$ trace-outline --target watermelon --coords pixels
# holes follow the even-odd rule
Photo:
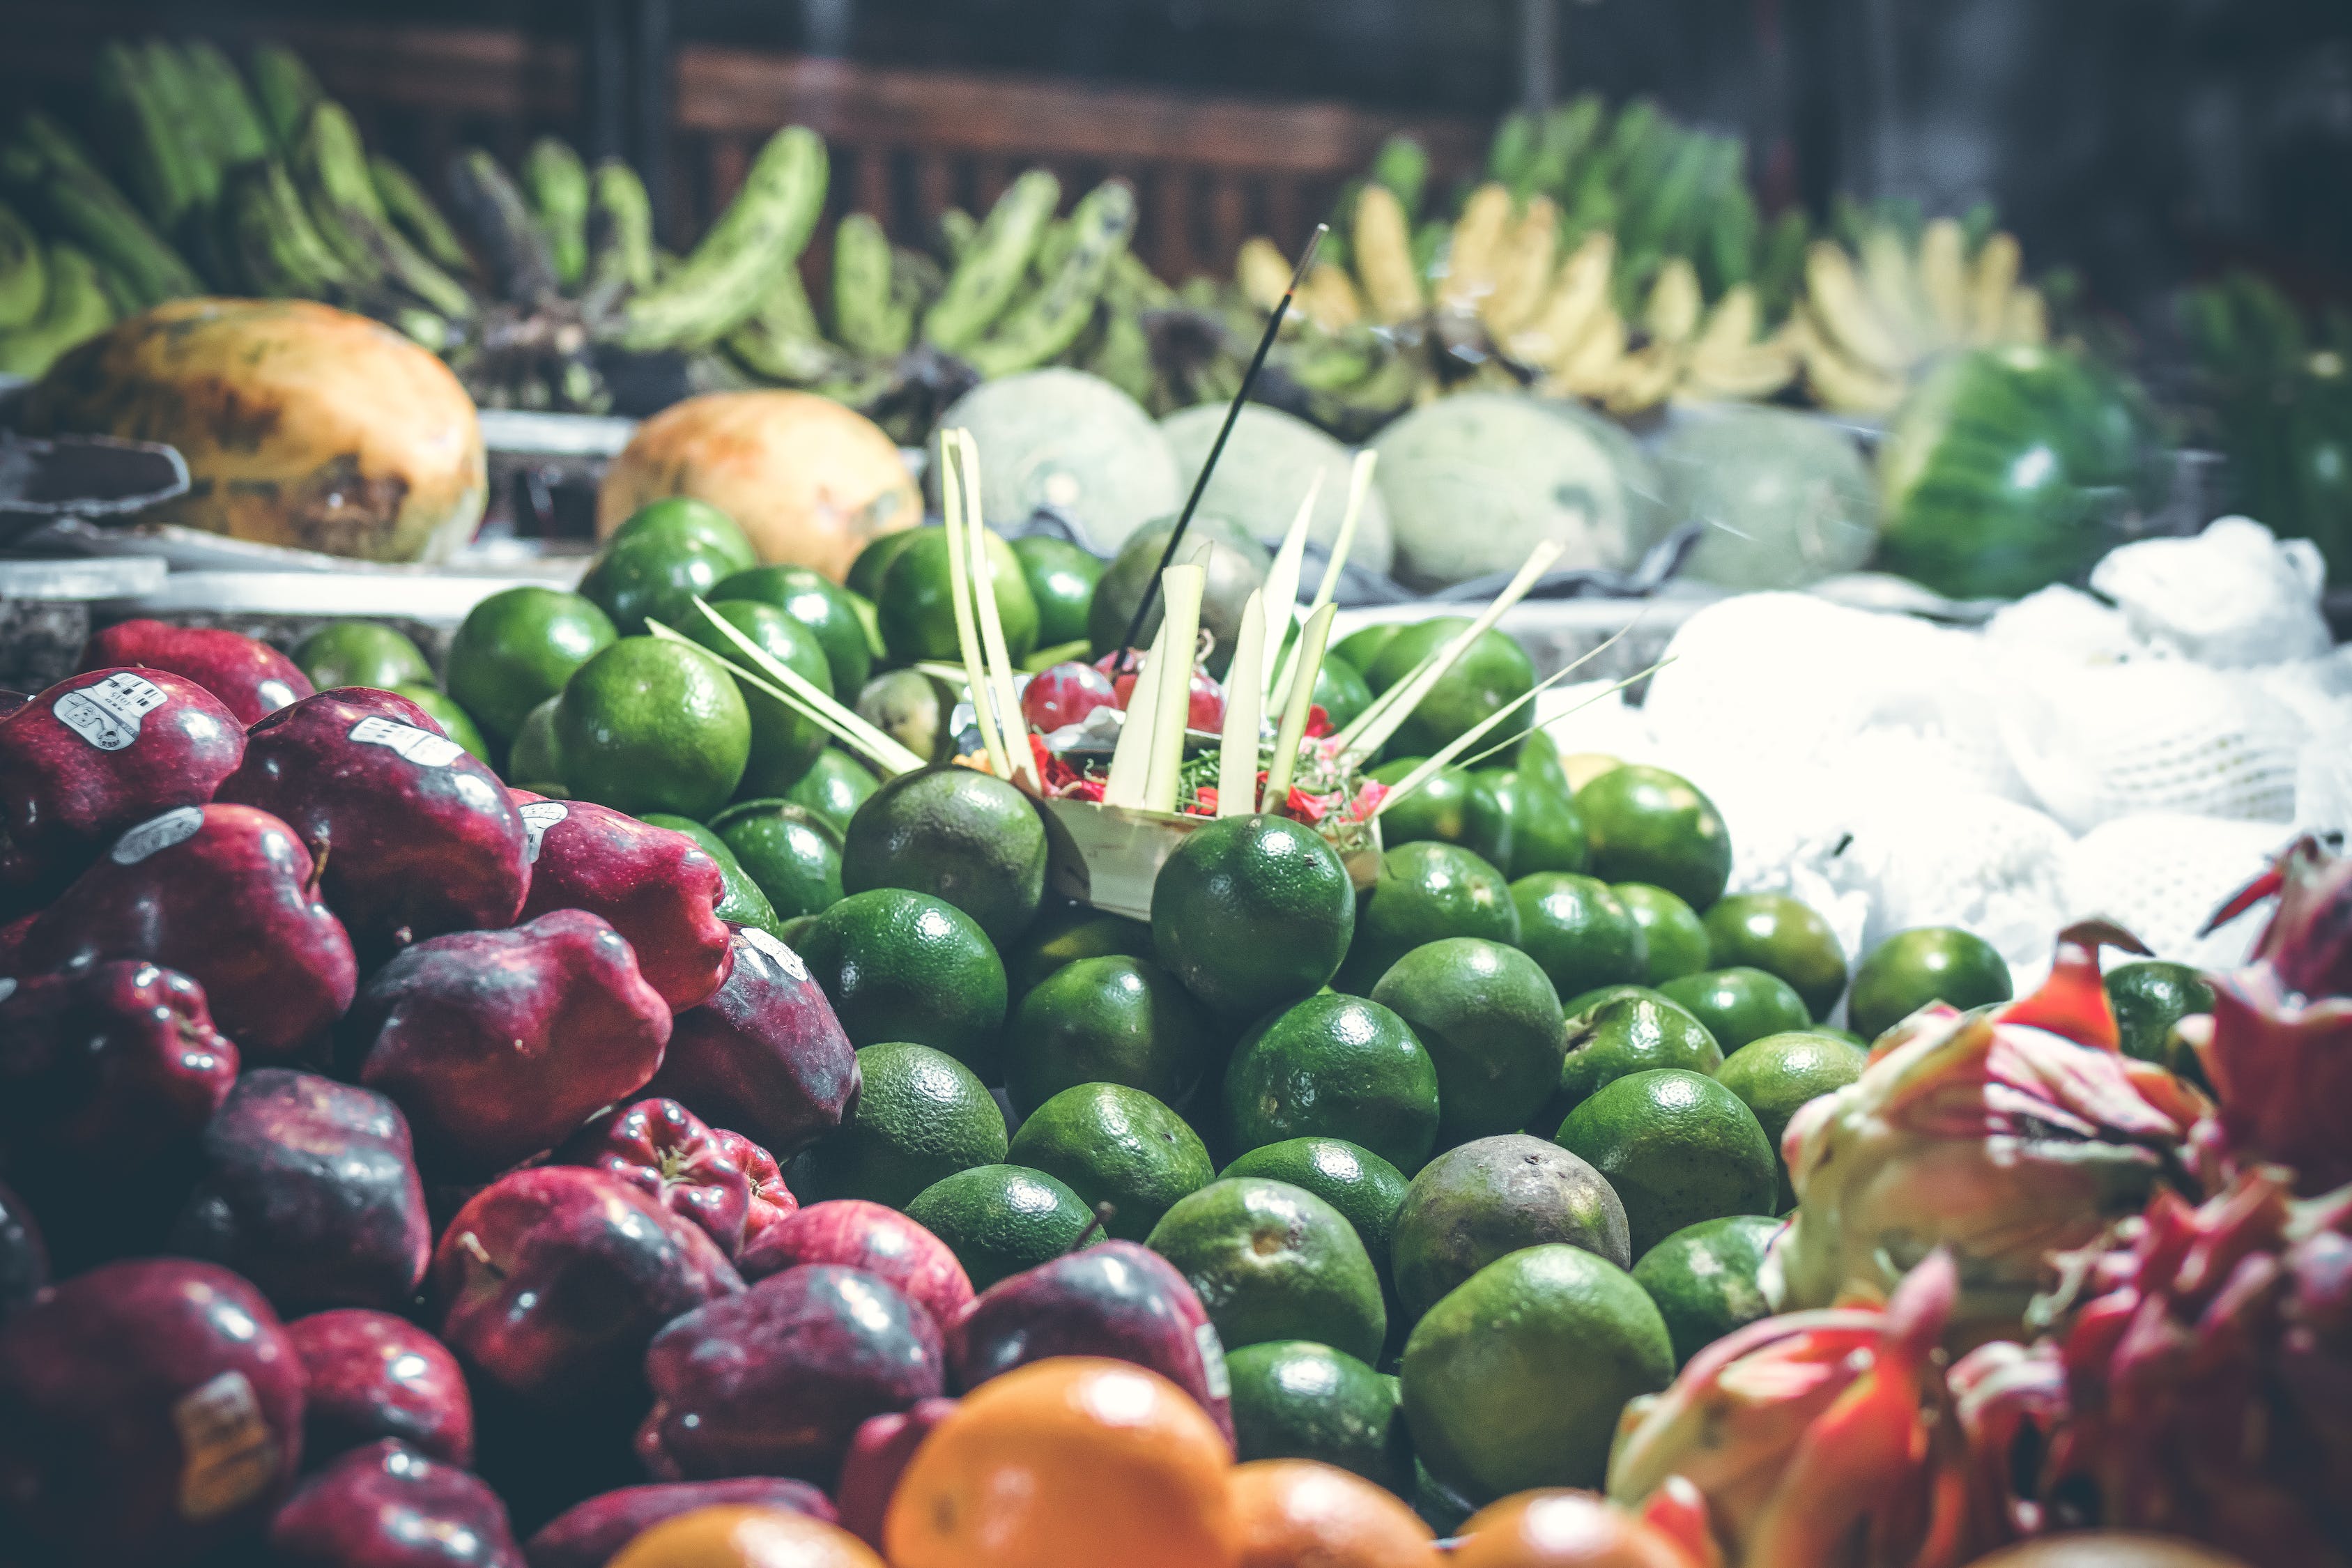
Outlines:
[[[1322,475],[1322,486],[1310,525],[1310,538],[1328,546],[1335,541],[1346,510],[1354,458],[1349,447],[1292,414],[1252,403],[1244,406],[1203,495],[1202,507],[1242,523],[1260,541],[1276,547],[1286,533],[1314,475]],[[1218,402],[1181,410],[1160,422],[1176,460],[1181,483],[1189,490],[1207,458],[1229,405]],[[1349,556],[1350,563],[1385,574],[1393,561],[1388,509],[1376,488],[1367,495]]]
[[[1389,511],[1395,554],[1392,574],[1409,586],[1426,590],[1519,567],[1538,542],[1554,539],[1565,546],[1557,568],[1626,568],[1661,531],[1664,512],[1651,463],[1622,428],[1577,405],[1515,394],[1471,393],[1427,404],[1391,424],[1372,444],[1380,458],[1375,481]]]
[[[1176,463],[1164,436],[1141,405],[1108,381],[1070,368],[1047,368],[984,383],[956,401],[942,416],[938,428],[970,430],[979,451],[984,519],[1006,528],[1049,504],[1076,517],[1095,551],[1114,555],[1129,536],[1146,522],[1179,510],[1182,500]],[[940,505],[936,462],[925,481],[932,506]]]
[[[2063,350],[2016,346],[1956,354],[1935,368],[1897,410],[1878,457],[1885,523],[1879,564],[1951,598],[2017,597],[2084,573],[2137,517],[2161,501],[2166,466],[2144,395],[2130,381]]]
[[[1821,419],[1785,410],[1726,405],[1716,409],[1676,411],[1675,422],[1654,448],[1673,517],[1703,523],[1706,530],[1684,571],[1690,578],[1741,591],[1794,589],[1864,564],[1876,543],[1878,502],[1875,483],[1851,435]]]

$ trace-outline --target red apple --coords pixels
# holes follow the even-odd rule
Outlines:
[[[441,1337],[476,1373],[526,1403],[554,1410],[593,1407],[637,1387],[645,1348],[661,1326],[706,1302],[740,1291],[741,1279],[705,1231],[665,1209],[646,1193],[603,1173],[565,1165],[514,1171],[481,1191],[460,1210],[436,1248],[429,1289]]]
[[[64,973],[0,981],[0,1142],[18,1166],[90,1168],[93,1162],[130,1178],[186,1152],[229,1093],[240,1063],[236,1047],[215,1028],[203,988],[186,975],[143,962],[115,959]]]
[[[215,1265],[176,1258],[146,1258],[108,1264],[67,1280],[0,1325],[0,1499],[5,1499],[8,1544],[40,1557],[81,1563],[172,1568],[257,1533],[267,1521],[299,1468],[304,1389],[301,1364],[268,1301],[246,1281]]]
[[[709,1001],[728,975],[733,962],[729,928],[715,911],[724,891],[719,863],[690,837],[592,803],[551,801],[525,790],[509,791],[525,822],[531,879],[521,919],[563,909],[582,909],[604,917],[630,942],[646,979],[675,1012]]]
[[[1225,690],[1206,670],[1195,666],[1189,679],[1187,727],[1192,731],[1222,733],[1225,710]],[[1129,707],[1139,675],[1132,669],[1115,674],[1113,684],[1118,705],[1123,711]],[[1119,657],[1112,654],[1101,663],[1109,665]]]
[[[834,1265],[858,1269],[883,1279],[929,1311],[944,1329],[974,1297],[968,1275],[945,1242],[903,1213],[866,1200],[845,1199],[813,1204],[773,1224],[745,1248],[738,1263],[746,1279],[757,1280],[801,1265]]]
[[[601,1170],[648,1193],[667,1209],[701,1226],[731,1258],[742,1244],[751,1198],[748,1174],[719,1135],[676,1101],[658,1098],[639,1100],[600,1116],[576,1132],[556,1157],[562,1163]]]
[[[769,1227],[799,1211],[799,1201],[787,1185],[778,1162],[766,1149],[739,1133],[721,1129],[714,1131],[720,1146],[748,1177],[750,1199],[744,1235],[745,1246],[764,1233]]]
[[[711,1124],[738,1130],[784,1160],[839,1125],[855,1103],[861,1083],[856,1053],[821,987],[792,948],[762,930],[736,927],[732,936],[733,965],[727,978],[708,1002],[677,1016],[665,1058],[647,1089],[678,1101]]]
[[[655,1337],[646,1355],[646,1374],[656,1400],[638,1432],[637,1449],[650,1474],[666,1480],[783,1474],[830,1483],[860,1422],[941,1393],[944,1376],[939,1328],[929,1314],[878,1277],[856,1269],[820,1265],[793,1268],[680,1317]]]
[[[959,1404],[954,1398],[940,1396],[919,1400],[907,1410],[870,1416],[855,1432],[842,1465],[835,1492],[840,1523],[879,1552],[883,1550],[882,1530],[888,1506],[904,1469],[921,1442]]]
[[[0,1183],[0,1320],[4,1320],[31,1303],[50,1279],[48,1258],[39,1227],[16,1194]]]
[[[303,1480],[271,1521],[268,1537],[273,1568],[528,1568],[522,1552],[513,1539],[505,1506],[483,1481],[461,1468],[435,1459],[396,1440],[383,1440],[341,1455]]]
[[[118,623],[96,633],[82,648],[79,663],[82,671],[139,665],[174,673],[205,687],[248,727],[272,712],[313,694],[313,684],[289,658],[265,644],[222,628],[177,626],[148,618]]]
[[[437,1173],[488,1174],[559,1144],[597,1111],[643,1089],[659,1063],[672,1026],[669,1010],[639,973],[629,946],[602,918],[565,910],[506,931],[464,932],[423,942],[398,953],[369,980],[346,1018],[342,1043],[362,1083],[389,1095],[408,1115],[426,1166]]]
[[[446,736],[446,731],[436,719],[410,699],[393,691],[369,687],[338,687],[322,693],[339,701],[436,735]]]
[[[1081,721],[1097,708],[1122,706],[1119,694],[1109,677],[1091,664],[1074,660],[1057,664],[1032,677],[1021,695],[1022,712],[1030,728],[1047,733]]]
[[[749,1506],[791,1510],[830,1523],[836,1518],[834,1508],[822,1492],[803,1481],[761,1477],[628,1487],[593,1496],[562,1512],[530,1537],[524,1550],[531,1568],[603,1568],[635,1537],[669,1518],[711,1506]]]
[[[475,1447],[472,1404],[459,1367],[449,1351],[424,1330],[399,1317],[368,1309],[337,1309],[297,1319],[285,1326],[307,1375],[304,1452],[311,1465],[383,1438],[397,1439],[433,1459],[460,1467],[471,1465]]]
[[[110,959],[142,960],[182,973],[201,984],[218,1028],[235,1041],[246,1059],[285,1059],[304,1050],[351,1005],[356,980],[355,958],[344,929],[317,896],[311,855],[281,820],[248,806],[216,804],[176,808],[129,829],[36,921],[25,936],[16,961],[29,970],[66,969]]]

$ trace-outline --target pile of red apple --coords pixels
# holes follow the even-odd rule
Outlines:
[[[1180,1274],[1140,1247],[1108,1242],[1007,1279],[978,1297],[945,1244],[895,1210],[852,1200],[798,1207],[777,1165],[839,1123],[860,1089],[856,1058],[823,993],[783,943],[719,920],[719,868],[691,839],[597,805],[514,792],[400,696],[355,687],[317,694],[281,655],[235,634],[131,623],[94,640],[80,672],[0,716],[0,1560],[163,1568],[202,1561],[349,1568],[597,1568],[648,1524],[712,1501],[772,1501],[875,1531],[898,1469],[956,1391],[1047,1354],[1118,1355],[1164,1372],[1226,1421],[1223,1370],[1199,1303]]]

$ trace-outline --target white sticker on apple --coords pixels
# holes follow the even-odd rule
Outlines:
[[[465,753],[458,742],[426,731],[377,715],[371,715],[356,722],[347,736],[352,742],[384,746],[414,763],[425,767],[445,767]]]
[[[0,977],[0,1003],[4,1003],[14,994],[18,986],[18,981],[13,977]]]
[[[127,830],[117,842],[110,855],[114,863],[126,867],[136,865],[159,851],[186,841],[197,832],[204,821],[203,807],[191,805],[173,809]]]
[[[60,697],[51,709],[55,717],[92,746],[103,752],[117,752],[128,747],[138,738],[143,715],[162,706],[169,698],[161,688],[135,673],[123,671]]]
[[[542,842],[545,833],[568,817],[568,805],[561,801],[543,800],[525,804],[520,807],[520,814],[527,828],[526,862],[535,864],[541,853]]]
[[[771,959],[796,980],[806,983],[810,978],[807,969],[800,957],[791,947],[765,930],[748,926],[740,929],[743,940]]]
[[[1197,1347],[1202,1363],[1204,1384],[1212,1398],[1227,1398],[1230,1394],[1231,1384],[1225,1358],[1218,1334],[1213,1324],[1205,1321],[1197,1325],[1193,1331]]]

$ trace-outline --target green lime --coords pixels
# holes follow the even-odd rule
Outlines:
[[[816,916],[812,914],[798,916],[783,921],[778,929],[777,934],[782,941],[797,953],[803,944],[806,931],[814,925]]]
[[[1094,1083],[1066,1089],[1047,1100],[1022,1122],[1010,1149],[1015,1162],[1046,1172],[1068,1184],[1088,1206],[1109,1204],[1114,1211],[1104,1227],[1112,1237],[1141,1242],[1175,1203],[1214,1180],[1214,1168],[1197,1133],[1171,1108],[1142,1090],[1118,1084]]]
[[[454,636],[447,657],[447,690],[499,742],[511,743],[534,708],[561,692],[573,671],[616,639],[616,631],[606,613],[583,595],[544,586],[522,585],[493,594],[475,605]]]
[[[1556,1086],[1564,1050],[1564,1021],[1556,990],[1531,957],[1511,947],[1475,938],[1450,938],[1416,948],[1392,965],[1371,992],[1372,999],[1402,1016],[1434,1062],[1439,1080],[1440,1149],[1518,1129]]]
[[[1825,1018],[1845,989],[1848,976],[1846,955],[1835,932],[1816,910],[1784,893],[1759,892],[1729,895],[1714,903],[1704,917],[1712,964],[1717,967],[1753,967],[1781,977],[1800,995],[1814,1019]]]
[[[1036,645],[1047,647],[1082,640],[1087,637],[1087,619],[1095,589],[1104,572],[1105,563],[1076,544],[1052,535],[1034,534],[1012,541],[1011,549],[1018,561],[1037,612]]]
[[[901,775],[886,783],[857,809],[844,837],[843,886],[852,893],[889,886],[928,893],[961,910],[999,946],[1014,941],[1034,920],[1043,900],[1047,849],[1044,821],[1029,796],[1013,784],[971,768],[948,765]]]
[[[1412,794],[1384,810],[1380,821],[1384,843],[1391,847],[1416,841],[1437,841],[1462,846],[1498,868],[1508,861],[1512,851],[1511,822],[1489,781],[1461,767],[1446,767],[1429,776]],[[1423,763],[1422,757],[1397,757],[1374,769],[1370,776],[1385,785],[1394,786]]]
[[[854,1045],[908,1040],[931,1047],[993,1077],[1006,1008],[1004,971],[987,938],[967,915],[934,897],[906,889],[877,889],[848,895],[819,914],[799,951]]]
[[[1721,815],[1703,793],[1677,775],[1654,767],[1629,764],[1611,768],[1583,784],[1575,796],[1587,828],[1593,872],[1609,882],[1638,881],[1662,887],[1702,912],[1721,896],[1728,878],[1733,853]]]
[[[1547,730],[1530,730],[1513,751],[1506,754],[1510,768],[1524,777],[1544,784],[1572,802],[1575,792],[1556,743]],[[1579,871],[1585,868],[1580,866],[1556,868]],[[1581,833],[1581,817],[1578,820]]]
[[[564,687],[553,719],[554,750],[562,782],[575,796],[638,816],[664,810],[699,820],[727,803],[743,774],[751,752],[751,715],[732,679],[696,647],[649,637],[629,637],[617,641],[585,662]]]
[[[1013,1006],[1043,980],[1066,964],[1083,959],[1116,955],[1148,958],[1153,953],[1150,927],[1142,922],[1074,903],[1045,909],[1015,942],[1003,950]]]
[[[513,784],[536,787],[542,784],[554,785],[562,774],[555,751],[555,720],[561,698],[551,696],[531,709],[520,724],[509,749],[505,778]]]
[[[1329,726],[1335,731],[1344,728],[1370,705],[1372,695],[1359,668],[1332,651],[1327,651],[1317,675],[1310,701],[1323,708]]]
[[[698,596],[709,601],[719,581],[738,569],[729,559],[709,547],[656,533],[607,543],[580,582],[578,592],[602,610],[623,637],[645,634],[648,619],[657,620],[673,631],[690,636],[703,622],[691,601]]]
[[[709,824],[782,921],[817,913],[843,898],[841,835],[808,809],[781,799],[765,798],[733,805],[713,816]]]
[[[964,1268],[975,1291],[1067,1253],[1094,1221],[1092,1212],[1066,1184],[1045,1173],[1013,1164],[991,1163],[957,1171],[921,1191],[904,1206],[907,1215],[946,1242]]]
[[[1090,1083],[1117,1083],[1144,1091],[1167,1104],[1181,1104],[1201,1083],[1217,1037],[1206,1011],[1168,973],[1148,959],[1118,955],[1079,959],[1054,972],[1026,995],[1013,1016],[1006,1090],[1016,1111],[1026,1115],[1066,1089]]]
[[[1213,640],[1202,666],[1213,678],[1225,678],[1249,596],[1262,590],[1272,562],[1265,549],[1241,525],[1204,511],[1194,516],[1172,564],[1198,564],[1205,572],[1200,624]],[[1147,589],[1154,594],[1153,605],[1134,635],[1137,647],[1149,647],[1161,623],[1164,606],[1156,595],[1161,563],[1176,520],[1171,518],[1145,525],[1129,535],[1097,584],[1088,612],[1089,653],[1097,658],[1112,652],[1141,606]]]
[[[626,520],[604,542],[607,550],[619,543],[652,537],[672,546],[709,550],[728,563],[729,573],[745,571],[757,563],[757,552],[745,533],[730,516],[713,505],[692,497],[674,496],[647,503]]]
[[[1429,839],[1387,850],[1381,857],[1370,891],[1364,900],[1345,964],[1333,983],[1337,988],[1360,994],[1370,993],[1394,964],[1408,952],[1429,942],[1451,937],[1474,937],[1516,946],[1520,937],[1519,919],[1502,872],[1466,848]]]
[[[1637,983],[1646,975],[1646,946],[1643,930],[1608,885],[1591,877],[1562,872],[1542,872],[1512,882],[1510,890],[1520,928],[1519,945],[1543,970],[1560,996],[1572,996],[1601,985]]]
[[[746,871],[724,840],[705,825],[677,815],[648,812],[641,819],[653,826],[681,833],[694,839],[719,866],[723,894],[714,911],[724,921],[780,934],[782,924],[762,889]]]
[[[396,686],[430,684],[434,678],[429,663],[414,641],[390,625],[375,620],[344,619],[327,623],[301,640],[292,650],[291,658],[320,691],[352,686],[391,690]]]
[[[860,552],[846,574],[844,584],[845,589],[870,603],[878,598],[884,574],[900,552],[925,531],[944,531],[934,525],[906,528],[877,535]]]
[[[882,580],[877,602],[883,639],[892,658],[901,662],[961,659],[950,571],[950,552],[946,531],[924,529],[896,554]],[[1002,537],[991,531],[984,532],[984,552],[1010,658],[1016,663],[1037,645],[1038,614],[1017,558]]]
[[[1348,870],[1327,842],[1314,830],[1286,818],[1257,815],[1218,818],[1189,833],[1163,864],[1154,883],[1150,921],[1157,959],[1214,1012],[1231,1022],[1244,1022],[1318,990],[1339,971],[1355,929],[1356,896]]]
[[[1777,1213],[1794,1207],[1795,1195],[1780,1150],[1788,1123],[1802,1104],[1856,1081],[1869,1061],[1866,1050],[1833,1035],[1802,1031],[1767,1036],[1738,1049],[1715,1070],[1716,1079],[1750,1108],[1774,1152],[1778,1183]]]
[[[1408,1191],[1408,1179],[1393,1164],[1359,1145],[1339,1139],[1307,1137],[1262,1145],[1237,1157],[1218,1174],[1224,1178],[1253,1176],[1285,1182],[1315,1194],[1349,1219],[1387,1291],[1393,1291],[1391,1272],[1391,1240],[1395,1221]]]
[[[1528,1247],[1561,1242],[1594,1253],[1622,1268],[1632,1260],[1630,1235],[1624,1208],[1606,1181],[1584,1160],[1545,1140],[1522,1134],[1507,1134],[1471,1141],[1434,1159],[1415,1177],[1394,1223],[1392,1247],[1398,1297],[1408,1316],[1418,1320],[1443,1298],[1496,1259]]]
[[[785,799],[803,806],[844,834],[858,807],[879,788],[879,782],[866,766],[839,748],[830,748],[814,758],[807,772],[784,793]]]
[[[1955,926],[1916,927],[1893,933],[1870,952],[1857,971],[1848,1005],[1848,1019],[1857,1034],[1873,1040],[1920,1008],[1940,1000],[1962,1011],[2011,999],[2014,994],[2009,966],[1998,950],[1979,936]]]
[[[2168,1043],[2174,1026],[2188,1016],[2211,1013],[2214,1005],[2214,991],[2200,971],[2181,963],[2145,960],[2122,965],[2105,975],[2105,986],[2117,1022],[2124,1052],[2136,1058],[2170,1066]]]
[[[1511,769],[1481,769],[1475,773],[1491,788],[1508,825],[1509,853],[1505,869],[1513,880],[1541,872],[1582,872],[1588,858],[1583,824],[1570,795],[1539,776]]]
[[[800,710],[740,679],[738,683],[751,722],[751,751],[739,792],[752,798],[780,795],[798,780],[830,742],[827,730]],[[805,626],[774,606],[751,600],[723,600],[710,605],[711,611],[768,655],[831,696],[830,667],[821,645]],[[688,630],[694,640],[729,662],[760,674],[755,665],[721,631],[698,614]]]
[[[1318,1342],[1288,1339],[1243,1346],[1227,1358],[1237,1459],[1244,1462],[1274,1458],[1307,1459],[1336,1466],[1395,1492],[1410,1487],[1412,1468],[1410,1445],[1396,1392],[1388,1380],[1358,1358]]]
[[[1780,1227],[1778,1220],[1743,1214],[1704,1221],[1666,1237],[1641,1258],[1631,1272],[1656,1306],[1668,1329],[1678,1369],[1706,1346],[1772,1311],[1759,1279],[1770,1240]]]
[[[1656,990],[1701,1021],[1727,1055],[1770,1034],[1806,1030],[1813,1025],[1811,1012],[1792,987],[1779,977],[1750,966],[1708,970],[1664,982]]]
[[[1646,959],[1643,984],[1651,986],[1712,967],[1706,927],[1689,905],[1674,893],[1647,883],[1629,882],[1617,884],[1612,890],[1643,932]]]
[[[856,1051],[862,1087],[848,1119],[794,1161],[787,1184],[803,1203],[854,1197],[904,1209],[917,1195],[960,1171],[1003,1163],[1008,1152],[1003,1116],[992,1097],[969,1068],[939,1050],[906,1042],[884,1042]]]
[[[1674,1068],[1712,1076],[1726,1061],[1713,1037],[1696,1017],[1657,992],[1623,985],[1596,994],[1597,1001],[1571,1004],[1567,1028],[1567,1049],[1556,1093],[1530,1125],[1547,1133],[1601,1087],[1633,1072]]]
[[[1426,694],[1391,737],[1391,753],[1429,755],[1503,709],[1528,697],[1536,674],[1527,653],[1508,635],[1491,629],[1483,634]],[[1405,679],[1424,657],[1436,653],[1472,624],[1465,616],[1443,616],[1405,626],[1388,641],[1366,673],[1369,686],[1378,694]]]
[[[1389,622],[1362,626],[1329,647],[1328,657],[1336,656],[1360,673],[1368,673],[1373,667],[1382,650],[1403,628],[1404,622]]]
[[[1654,1069],[1622,1077],[1595,1091],[1563,1121],[1555,1141],[1591,1163],[1610,1182],[1624,1205],[1635,1258],[1666,1236],[1702,1220],[1735,1214],[1770,1214],[1775,1197],[1775,1152],[1753,1112],[1732,1090],[1703,1074],[1679,1069]]]
[[[492,747],[465,709],[435,686],[403,682],[385,688],[416,705],[443,730],[444,733],[478,759],[495,764],[496,754]]]
[[[1172,1205],[1153,1228],[1145,1243],[1186,1276],[1229,1352],[1250,1345],[1316,1335],[1318,1341],[1367,1362],[1378,1358],[1387,1328],[1378,1276],[1354,1228],[1340,1212],[1302,1187],[1264,1178],[1241,1177],[1213,1181]]]
[[[1404,1171],[1418,1170],[1432,1150],[1439,1125],[1439,1085],[1436,1068],[1408,1025],[1384,1005],[1360,998],[1328,992],[1312,995],[1261,1021],[1239,1042],[1227,1066],[1223,1087],[1226,1127],[1235,1146],[1244,1150],[1311,1135],[1341,1139],[1368,1149]]]
[[[952,757],[955,739],[952,719],[961,689],[923,670],[909,667],[887,671],[872,678],[856,695],[854,708],[857,715],[903,745],[927,763],[943,763]]]
[[[735,573],[716,584],[713,600],[754,600],[778,608],[813,634],[823,649],[829,668],[830,692],[838,695],[858,692],[870,675],[873,659],[863,624],[846,592],[819,573],[805,566],[763,565]]]
[[[1416,1453],[1436,1479],[1459,1489],[1474,1503],[1536,1487],[1600,1488],[1622,1408],[1633,1398],[1664,1389],[1675,1370],[1670,1335],[1655,1306],[1625,1269],[1579,1247],[1551,1244],[1517,1250],[1486,1266],[1433,1306],[1412,1329],[1401,1364],[1403,1405]]]

